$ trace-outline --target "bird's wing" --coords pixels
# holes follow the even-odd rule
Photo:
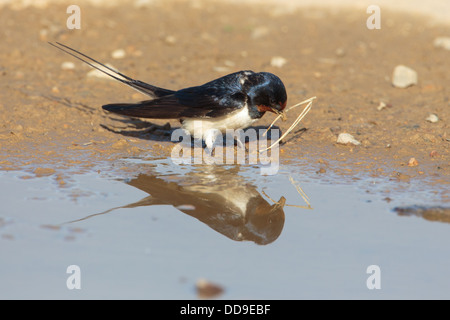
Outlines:
[[[54,43],[49,43],[49,44],[78,59],[92,67],[109,76],[131,87],[136,90],[149,96],[153,98],[156,98],[172,94],[176,91],[174,91],[154,86],[141,81],[133,79],[117,71],[78,51],[58,42]]]
[[[196,106],[191,106],[183,103],[175,95],[165,96],[157,99],[144,101],[135,104],[125,103],[119,103],[104,105],[102,109],[115,113],[128,116],[137,117],[159,119],[172,119],[195,118],[211,118],[223,116],[236,109],[244,106],[245,98],[243,95],[235,94],[229,101],[233,102],[226,105],[221,104],[221,102],[204,96],[199,98]],[[239,105],[239,101],[243,102]]]
[[[248,97],[245,92],[242,91],[242,87],[239,81],[239,73],[235,73],[215,80],[200,86],[187,88],[177,91],[173,94],[152,100],[144,101],[134,104],[125,104],[127,103],[103,105],[103,109],[119,114],[136,117],[162,119],[181,118],[211,118],[223,116],[235,110],[242,108],[246,105]]]

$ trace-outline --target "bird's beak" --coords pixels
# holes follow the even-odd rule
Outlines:
[[[260,112],[264,112],[268,111],[278,115],[281,115],[283,120],[285,120],[286,117],[283,110],[286,106],[287,101],[283,103],[279,103],[279,107],[262,105],[258,105],[258,109]]]
[[[281,115],[283,120],[285,120],[285,115],[284,110],[286,106],[287,102],[286,100],[284,103],[280,102],[279,104],[279,108],[277,107],[273,107],[269,108],[271,109],[270,111],[278,115]]]
[[[273,108],[272,107],[270,111],[278,115],[282,114],[283,112],[283,111]]]
[[[279,200],[279,201],[274,204],[271,210],[271,214],[272,213],[277,210],[282,209],[284,208],[286,201],[286,199],[282,196]]]
[[[280,116],[284,122],[286,119],[286,115],[284,111],[287,102],[283,102],[285,103],[279,103],[280,107],[279,109],[277,108],[272,107],[270,110],[272,112]]]
[[[286,104],[287,102],[282,103],[281,101],[278,105],[274,106],[266,106],[264,105],[258,106],[258,109],[261,111],[269,111],[278,115],[282,113],[286,106]]]

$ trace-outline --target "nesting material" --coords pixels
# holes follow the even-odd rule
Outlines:
[[[296,104],[296,105],[290,107],[284,111],[279,113],[278,115],[268,128],[264,133],[263,136],[265,136],[270,129],[275,123],[277,121],[278,121],[281,117],[284,122],[287,118],[286,113],[292,109],[304,104],[308,104],[306,106],[297,118],[293,123],[279,139],[270,146],[262,150],[259,150],[259,152],[263,152],[270,149],[277,144],[293,130],[298,124],[306,115],[309,111],[311,109],[313,100],[317,97],[313,97],[308,99]]]
[[[262,193],[275,204],[282,208],[285,206],[287,206],[305,209],[313,209],[310,203],[309,198],[307,195],[300,186],[300,184],[294,180],[291,176],[289,176],[289,180],[303,199],[304,201],[307,205],[296,205],[286,204],[286,199],[283,197],[280,198],[280,200],[276,201],[273,199],[262,190]]]

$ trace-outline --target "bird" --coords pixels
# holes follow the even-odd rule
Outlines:
[[[249,70],[238,71],[221,77],[201,85],[189,87],[178,90],[172,90],[159,87],[131,78],[96,60],[70,47],[58,42],[53,43],[49,42],[49,44],[78,59],[118,81],[152,98],[136,103],[115,103],[103,105],[103,109],[113,113],[131,117],[158,119],[175,119],[179,120],[183,129],[196,139],[204,141],[207,148],[212,148],[218,133],[224,133],[228,130],[246,129],[268,112],[281,115],[287,104],[287,95],[285,86],[279,77],[269,72],[256,72]]]

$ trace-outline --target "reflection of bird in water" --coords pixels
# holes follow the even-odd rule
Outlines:
[[[197,171],[179,177],[179,181],[173,176],[158,176],[150,174],[141,174],[126,183],[151,195],[139,201],[119,208],[131,208],[145,206],[168,204],[189,215],[196,218],[218,232],[233,240],[240,241],[247,240],[263,245],[270,243],[278,238],[283,228],[285,218],[283,208],[285,204],[285,198],[281,197],[279,201],[272,205],[267,202],[257,190],[256,186],[246,181],[244,177],[238,175],[238,166],[230,169],[208,167],[201,172]],[[86,217],[77,221],[83,220],[93,216],[107,213],[118,208],[114,208],[104,212]]]
[[[418,216],[430,221],[437,221],[441,222],[450,223],[450,207],[444,207],[438,206],[434,207],[418,206],[411,206],[407,207],[397,207],[393,209],[400,216]]]

